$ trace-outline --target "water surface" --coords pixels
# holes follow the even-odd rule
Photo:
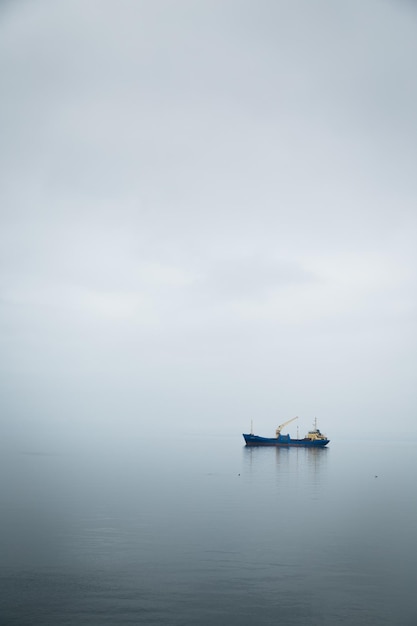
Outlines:
[[[302,449],[244,448],[242,437],[172,438],[169,443],[135,442],[99,450],[3,451],[1,463],[1,578],[0,623],[9,625],[92,624],[202,625],[335,625],[416,625],[417,619],[415,584],[417,577],[417,501],[415,495],[416,462],[413,445],[363,442],[332,442],[326,450]]]

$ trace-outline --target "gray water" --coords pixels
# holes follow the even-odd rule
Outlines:
[[[239,435],[230,438],[204,437],[174,438],[158,443],[142,441],[119,443],[102,448],[4,451],[1,460],[1,578],[0,621],[1,625],[139,624],[167,626],[256,625],[417,625],[417,535],[416,458],[414,445],[402,443],[331,441],[328,450],[245,448]]]

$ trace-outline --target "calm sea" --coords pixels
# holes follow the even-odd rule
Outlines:
[[[417,624],[417,514],[415,446],[402,443],[332,441],[327,450],[246,448],[240,435],[227,438],[176,438],[160,443],[131,442],[99,449],[3,451],[1,461],[0,596],[0,623],[9,626],[137,624],[165,626],[245,626],[294,625],[411,626]]]

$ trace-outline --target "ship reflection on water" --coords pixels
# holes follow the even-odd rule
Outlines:
[[[274,483],[274,489],[279,491],[286,490],[291,490],[291,496],[297,495],[316,499],[328,483],[328,461],[332,451],[327,448],[279,447],[245,447],[243,449],[243,458],[245,471],[248,475],[248,479],[257,483],[257,489],[263,490],[267,483],[270,489]],[[257,477],[262,479],[262,486],[258,484]],[[265,480],[265,472],[269,473],[268,481]]]

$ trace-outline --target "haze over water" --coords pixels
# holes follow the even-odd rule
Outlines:
[[[337,441],[324,450],[245,448],[240,437],[173,438],[169,442],[126,445],[124,455],[110,447],[92,454],[79,450],[43,454],[2,452],[1,473],[7,494],[2,500],[0,573],[2,588],[0,623],[9,625],[90,624],[155,624],[166,626],[231,624],[258,625],[287,624],[412,625],[417,623],[417,605],[415,597],[417,528],[417,504],[413,479],[416,469],[414,447],[403,443]],[[13,483],[4,479],[13,475]]]
[[[415,497],[417,248],[417,18],[416,3],[408,0],[90,0],[0,2],[0,464],[0,626],[135,624],[166,626],[365,625],[416,626],[416,510]],[[299,414],[302,437],[316,414],[331,442],[328,450],[245,450],[241,434],[254,419],[257,435],[273,435],[277,425]]]

